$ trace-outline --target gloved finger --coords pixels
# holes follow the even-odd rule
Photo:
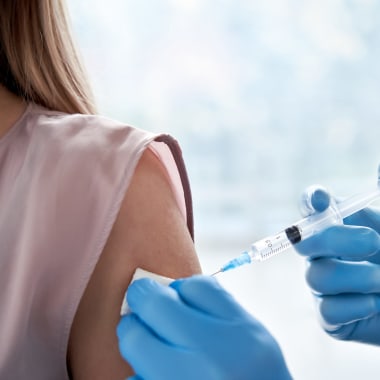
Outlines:
[[[325,257],[339,257],[347,260],[352,259],[365,259],[376,253],[380,248],[380,236],[372,229],[367,227],[355,226],[334,225],[319,232],[317,234],[294,245],[295,250],[302,255],[310,258]]]
[[[380,293],[380,266],[367,262],[353,262],[327,258],[310,261],[306,274],[306,279],[310,287],[317,293],[325,295],[334,295],[344,293]]]
[[[136,375],[135,376],[129,377],[125,380],[143,380],[140,376]]]
[[[321,212],[328,208],[330,204],[331,199],[331,195],[327,189],[320,185],[313,185],[306,188],[302,194],[301,197],[299,206],[301,214],[305,217],[310,215],[316,212]]]
[[[379,345],[380,337],[379,325],[380,323],[380,314],[378,313],[371,317],[360,320],[355,322],[326,328],[322,325],[326,332],[331,336],[337,339],[343,340],[347,340],[363,342],[370,344]]]
[[[190,347],[194,338],[194,345],[197,345],[196,337],[201,336],[203,331],[212,330],[220,328],[219,321],[209,316],[205,319],[205,315],[198,310],[184,303],[176,290],[171,287],[164,286],[153,280],[148,278],[143,278],[133,282],[128,289],[127,296],[128,303],[132,311],[161,338],[175,345]],[[204,297],[201,293],[197,297]]]
[[[172,282],[169,286],[177,290],[178,293],[182,300],[188,305],[202,312],[224,320],[234,320],[246,314],[246,312],[237,302],[232,295],[223,288],[216,279],[210,276],[196,275],[185,279],[179,279]]]
[[[361,210],[356,213],[349,216],[344,219],[344,223],[348,225],[352,225],[365,226],[371,228],[380,233],[380,211],[373,208],[366,208]]]
[[[119,349],[122,356],[131,365],[133,369],[138,375],[137,380],[153,378],[149,364],[149,358],[164,357],[171,357],[172,353],[168,344],[159,337],[134,314],[131,313],[122,317],[117,327],[117,333],[119,341]],[[160,361],[155,361],[155,374],[156,378],[160,378]]]
[[[380,295],[374,294],[359,295],[355,294],[344,294],[336,296],[324,296],[320,298],[319,305],[319,312],[323,321],[322,325],[327,330],[335,331],[337,326],[355,322],[364,319],[366,319],[379,313],[380,311]]]
[[[120,351],[125,360],[129,362],[133,369],[138,375],[137,379],[158,379],[162,380],[177,379],[185,380],[202,379],[213,380],[220,379],[222,374],[215,364],[215,360],[211,353],[209,358],[206,350],[202,349],[200,344],[204,336],[197,336],[198,341],[195,351],[186,347],[181,347],[164,341],[158,336],[142,321],[133,313],[131,313],[122,317],[117,329]],[[214,335],[212,338],[213,342],[219,337]],[[216,360],[222,360],[219,356]]]

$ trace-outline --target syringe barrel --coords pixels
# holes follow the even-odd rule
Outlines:
[[[250,249],[249,254],[253,260],[262,261],[266,260],[286,250],[292,246],[285,231],[282,231],[275,235],[269,236],[256,242],[252,244]]]
[[[326,227],[338,223],[342,223],[342,219],[336,207],[330,206],[328,209],[321,213],[314,214],[308,217],[303,219],[275,235],[269,236],[252,244],[249,254],[252,260],[263,261],[268,259],[290,248],[295,244],[304,239],[311,236]]]

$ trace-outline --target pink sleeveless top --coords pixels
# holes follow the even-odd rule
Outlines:
[[[0,379],[25,380],[67,380],[66,353],[70,329],[79,302],[112,228],[137,163],[145,149],[151,149],[165,166],[180,208],[193,236],[191,195],[180,149],[176,141],[168,135],[156,135],[100,116],[70,115],[49,110],[30,103],[22,116],[0,140],[0,363]]]

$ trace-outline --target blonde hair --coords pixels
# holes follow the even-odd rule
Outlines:
[[[94,114],[96,110],[91,89],[71,36],[64,0],[0,0],[0,82],[11,91],[28,101],[32,101],[50,109],[71,113]]]

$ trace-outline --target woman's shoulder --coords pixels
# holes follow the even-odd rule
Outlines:
[[[99,212],[108,207],[112,207],[113,200],[121,197],[128,187],[138,162],[157,135],[105,117],[96,115],[68,114],[61,112],[49,110],[39,106],[33,106],[30,111],[26,126],[27,140],[25,158],[28,162],[28,167],[33,173],[36,183],[44,183],[48,178],[51,185],[59,189],[60,204],[66,205],[71,204],[75,213],[76,204],[93,209],[99,208]],[[91,189],[91,197],[84,203],[82,195],[87,193]],[[111,203],[107,206],[103,198],[109,199]]]
[[[45,108],[35,104],[30,105],[30,117],[32,121],[29,127],[41,138],[47,138],[56,141],[60,141],[68,147],[78,145],[83,148],[87,145],[92,148],[101,147],[105,144],[110,145],[128,142],[134,144],[145,141],[150,141],[156,136],[153,133],[108,117],[101,115],[75,114],[70,114]]]

